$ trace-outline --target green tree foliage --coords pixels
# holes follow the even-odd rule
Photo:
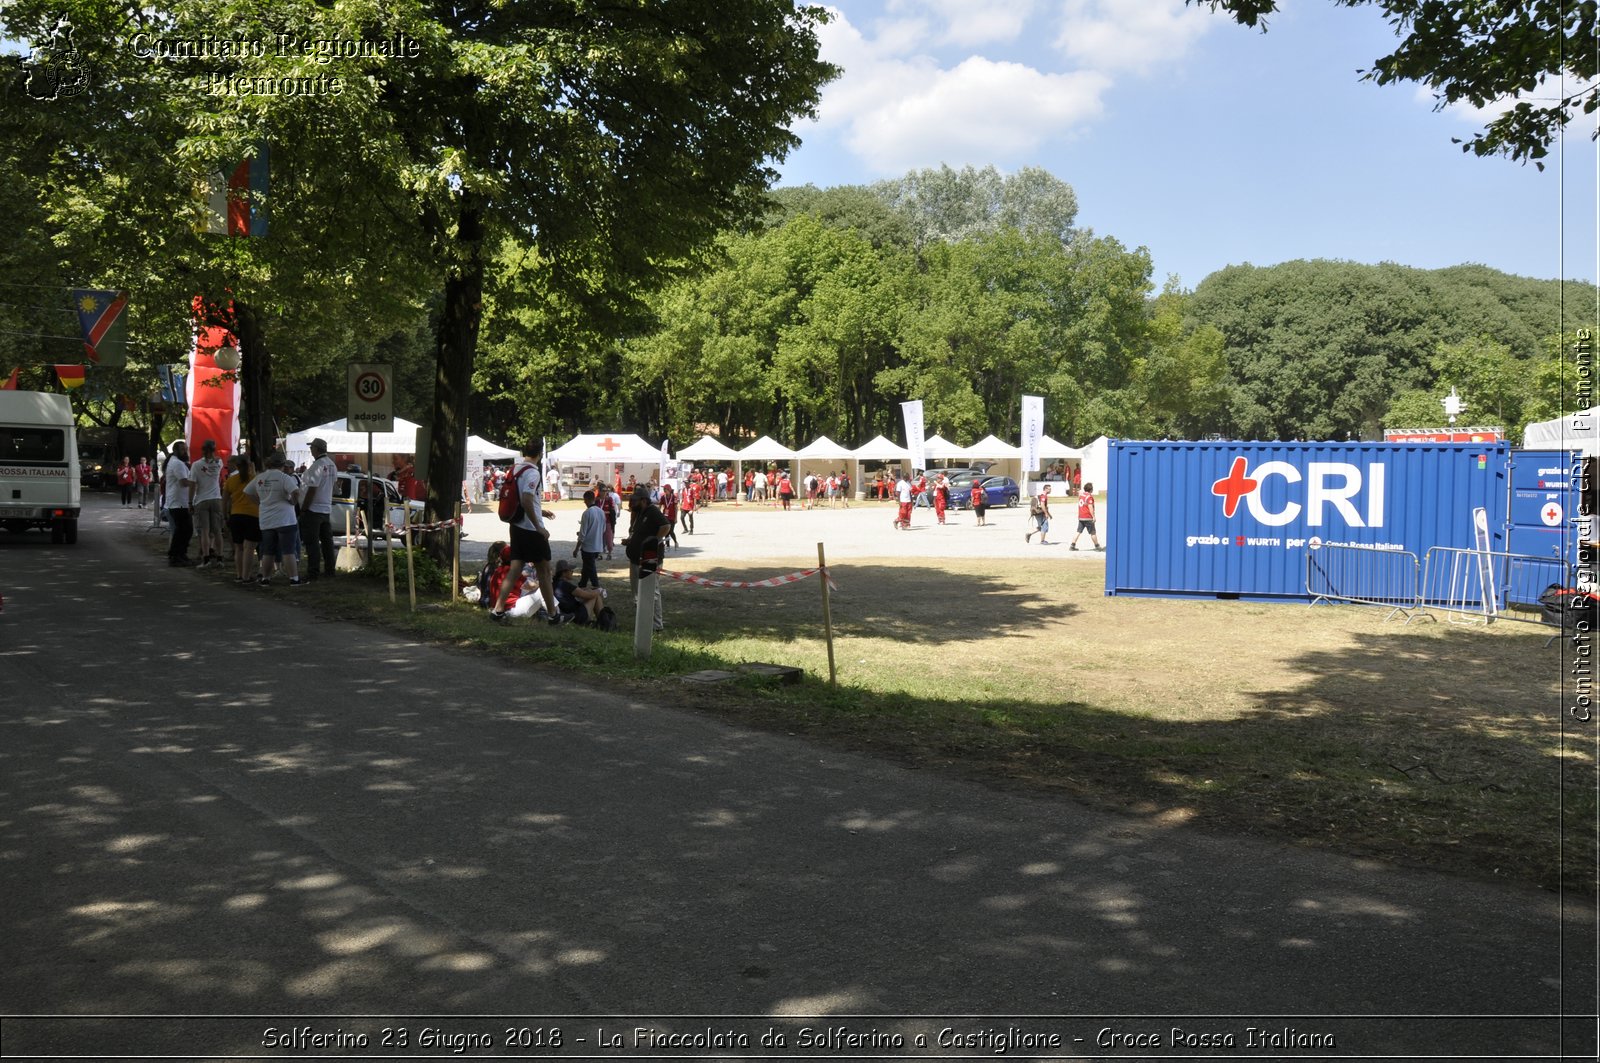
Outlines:
[[[1070,185],[1041,169],[1028,166],[1007,177],[991,166],[980,169],[969,166],[957,171],[948,166],[914,171],[900,178],[876,183],[871,190],[913,227],[918,244],[933,241],[955,241],[1007,229],[1049,235],[1062,242],[1070,240],[1077,211],[1077,198]]]
[[[1429,87],[1441,107],[1460,102],[1482,107],[1509,99],[1517,101],[1462,146],[1477,155],[1502,154],[1541,166],[1550,144],[1576,114],[1592,114],[1600,104],[1600,50],[1595,47],[1597,29],[1596,4],[1590,0],[1474,0],[1450,3],[1439,0],[1335,0],[1341,7],[1377,6],[1394,26],[1401,42],[1394,52],[1375,60],[1363,77],[1380,85],[1409,80]],[[1197,0],[1227,12],[1243,25],[1266,27],[1266,17],[1278,10],[1277,0]]]

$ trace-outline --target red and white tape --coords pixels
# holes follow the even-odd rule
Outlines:
[[[784,586],[821,573],[827,581],[830,590],[838,591],[837,585],[826,568],[814,568],[758,581],[715,580],[704,577],[670,571],[665,569],[658,570],[658,575],[694,585],[725,589],[751,589]]]
[[[412,534],[442,530],[453,527],[463,523],[462,518],[449,518],[444,520],[428,524],[413,524],[409,525]],[[404,534],[404,527],[388,524],[387,529],[391,536],[400,537]]]

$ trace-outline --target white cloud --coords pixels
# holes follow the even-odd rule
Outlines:
[[[907,12],[930,16],[943,26],[937,37],[940,43],[965,46],[1012,41],[1018,38],[1035,5],[1034,0],[890,0],[888,10],[892,12]]]
[[[1063,19],[1056,46],[1088,70],[1145,72],[1181,57],[1194,41],[1227,16],[1200,6],[1188,6],[1181,0],[1065,0],[1062,7]]]
[[[1101,98],[1110,81],[1103,75],[1087,71],[1050,75],[1020,64],[973,57],[863,111],[851,122],[846,144],[880,174],[896,174],[917,167],[947,163],[954,166],[1016,163],[1047,140],[1063,137],[1102,113]]]

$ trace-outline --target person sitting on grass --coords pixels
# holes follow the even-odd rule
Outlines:
[[[604,606],[607,595],[603,589],[580,587],[572,578],[576,567],[570,559],[563,559],[557,563],[554,578],[554,592],[562,623],[575,622],[584,625],[593,624]]]
[[[477,597],[473,599],[475,603],[484,608],[492,607],[495,592],[491,587],[492,579],[507,546],[506,541],[498,540],[489,546],[484,563],[476,577],[471,579],[470,589],[476,589]]]
[[[499,600],[501,595],[505,596],[504,617],[521,618],[532,616],[541,617],[546,616],[537,576],[532,563],[518,563],[516,572],[512,571],[511,547],[504,546],[494,566],[489,581],[490,599],[491,603]]]

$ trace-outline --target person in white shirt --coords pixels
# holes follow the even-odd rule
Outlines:
[[[515,519],[511,521],[508,551],[510,572],[521,572],[523,564],[531,562],[535,569],[547,619],[552,625],[560,623],[560,614],[555,600],[552,580],[550,536],[546,521],[554,517],[554,512],[543,508],[543,488],[539,461],[543,441],[531,441],[526,447],[523,459],[513,470],[520,507]],[[506,602],[516,581],[508,579],[503,581],[499,594],[489,614],[492,621],[506,620]]]
[[[163,471],[163,491],[162,506],[167,512],[171,527],[171,537],[168,554],[170,565],[177,567],[193,565],[188,556],[188,549],[193,536],[194,527],[191,509],[194,483],[188,461],[187,441],[180,439],[172,444],[170,457]]]
[[[331,577],[335,572],[335,553],[331,520],[332,497],[337,473],[336,465],[327,454],[327,443],[318,437],[308,444],[314,459],[301,479],[303,505],[299,517],[300,538],[305,544],[307,556],[305,578],[308,582],[317,579],[322,571]]]
[[[301,489],[297,481],[283,470],[285,460],[283,454],[274,452],[266,461],[267,468],[244,487],[245,493],[258,500],[261,535],[261,573],[257,582],[265,586],[277,567],[283,567],[288,574],[291,587],[305,585],[298,572],[299,527],[296,509],[300,499]]]
[[[223,474],[223,463],[217,455],[217,446],[215,440],[207,439],[202,443],[202,457],[192,465],[193,493],[192,514],[199,544],[199,568],[223,561],[223,531],[221,485]]]
[[[605,514],[598,501],[594,489],[584,494],[585,510],[580,520],[578,539],[573,552],[575,556],[581,554],[581,576],[577,586],[598,588],[597,560],[605,548],[606,528],[607,524]]]
[[[896,484],[896,495],[898,503],[898,511],[894,525],[897,530],[909,530],[911,521],[913,502],[913,490],[911,482],[903,470]]]

